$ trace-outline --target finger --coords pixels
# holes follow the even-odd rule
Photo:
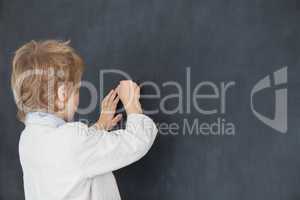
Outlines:
[[[134,86],[137,87],[138,85],[135,81],[131,81]]]
[[[115,98],[117,94],[115,90],[114,90],[110,96],[108,100],[108,104],[111,106],[112,105]]]
[[[136,88],[136,92],[139,93],[140,91],[140,87],[138,85]]]
[[[114,92],[114,89],[111,89],[107,96],[108,100]]]
[[[105,98],[106,104],[107,105],[109,105],[109,102],[111,97],[114,93],[115,91],[113,89],[111,90],[110,91]]]
[[[110,98],[111,102],[112,101],[116,98],[117,94],[117,91],[115,89]]]
[[[120,83],[115,89],[115,90],[117,93],[118,95],[119,93],[120,87]]]
[[[107,101],[111,94],[112,94],[113,90],[109,90],[111,91],[104,97],[102,101]]]
[[[115,125],[122,119],[122,114],[119,114],[115,116],[112,120],[112,124]]]
[[[115,107],[118,103],[120,99],[119,96],[116,96],[116,97],[113,102],[113,104]]]
[[[105,98],[104,98],[101,103],[102,108],[103,107],[107,107],[106,106],[107,103]]]
[[[140,87],[138,85],[137,88],[135,90],[135,95],[139,100],[140,96]]]
[[[122,85],[126,84],[126,80],[122,80],[118,83],[121,85]]]

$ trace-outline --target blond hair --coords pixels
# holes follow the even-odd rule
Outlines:
[[[14,93],[15,100],[18,110],[18,118],[23,122],[25,115],[29,112],[37,111],[56,112],[57,108],[54,102],[57,97],[57,90],[59,85],[63,83],[71,83],[73,87],[79,85],[84,67],[83,59],[77,54],[73,48],[69,46],[69,41],[66,42],[54,40],[46,40],[44,41],[31,41],[20,47],[15,53],[12,64],[11,86]]]

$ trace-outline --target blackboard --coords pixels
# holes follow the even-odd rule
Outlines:
[[[123,78],[114,74],[107,76],[100,86],[99,71],[105,69],[122,70],[140,83],[150,81],[158,85],[161,97],[141,99],[146,110],[158,109],[158,113],[149,114],[159,126],[175,124],[173,128],[180,127],[177,133],[162,130],[149,153],[140,161],[115,173],[123,199],[170,199],[179,200],[183,199],[230,200],[277,199],[292,200],[300,198],[300,136],[299,132],[300,108],[300,56],[300,3],[296,0],[118,0],[93,0],[89,1],[69,0],[30,0],[24,1],[0,0],[0,195],[0,199],[24,199],[21,169],[18,156],[18,141],[20,133],[24,127],[16,118],[16,111],[10,86],[11,59],[16,48],[30,40],[54,39],[71,40],[71,44],[84,58],[87,66],[83,79],[92,83],[98,91],[102,88],[106,92]],[[269,119],[273,118],[279,108],[277,128],[261,120],[258,116],[264,116]],[[99,108],[85,115],[77,115],[79,119],[97,120]],[[90,100],[87,90],[82,89],[80,106],[86,106]],[[142,94],[158,94],[152,85],[142,87]],[[199,110],[193,105],[193,92],[199,83],[197,94],[214,96],[200,96],[196,99]],[[187,124],[192,125],[195,121],[203,127],[186,132],[184,128]],[[265,78],[266,88],[256,92],[252,88]],[[233,129],[220,132],[218,127],[234,125]],[[177,94],[174,98],[166,99],[162,104],[163,99],[170,94]],[[176,110],[167,114],[161,108],[161,104],[168,110]],[[176,109],[181,98],[183,107]],[[279,105],[275,110],[277,94]],[[255,93],[251,102],[251,91]],[[182,85],[182,91],[175,86]],[[224,94],[226,84],[230,84]]]

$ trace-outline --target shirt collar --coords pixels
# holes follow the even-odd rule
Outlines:
[[[66,123],[63,119],[53,114],[44,112],[31,112],[26,115],[25,123],[33,123],[37,124],[53,126],[58,127]]]

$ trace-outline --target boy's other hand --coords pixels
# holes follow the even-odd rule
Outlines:
[[[142,113],[142,110],[141,105],[139,101],[140,95],[140,87],[134,82],[130,80],[122,80],[116,90],[119,97],[123,104],[126,111],[127,115],[133,113]]]
[[[101,112],[98,122],[97,120],[97,125],[99,128],[100,129],[111,130],[122,118],[122,114],[119,114],[115,116],[116,108],[119,101],[119,98],[116,91],[115,90],[111,90],[104,98],[101,104]]]

